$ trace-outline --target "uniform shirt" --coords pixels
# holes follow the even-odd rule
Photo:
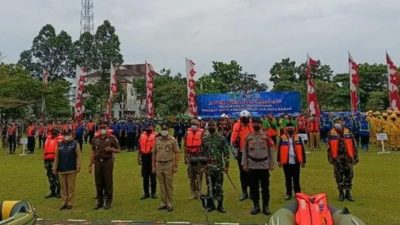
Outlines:
[[[229,147],[228,143],[225,137],[216,132],[213,134],[209,134],[203,138],[203,143],[201,147],[202,148],[202,152],[209,160],[209,168],[212,169],[222,169],[229,166],[229,153],[230,155]]]
[[[153,154],[153,158],[157,161],[165,162],[174,160],[175,158],[175,154],[177,154],[179,150],[178,144],[175,138],[168,136],[166,139],[162,137],[157,138],[152,150]]]
[[[288,137],[289,143],[289,164],[296,164],[296,155],[294,150],[294,146],[293,137]]]
[[[94,138],[93,141],[92,150],[94,153],[94,158],[95,160],[112,158],[113,157],[113,153],[112,152],[108,152],[104,149],[108,146],[114,148],[119,149],[119,145],[118,142],[114,136],[108,135],[105,137],[99,136]]]
[[[259,132],[254,132],[248,135],[246,140],[242,158],[242,166],[246,166],[250,169],[268,169],[272,167],[272,158],[271,147],[273,146],[273,142],[270,137],[265,134],[265,133],[261,131]]]

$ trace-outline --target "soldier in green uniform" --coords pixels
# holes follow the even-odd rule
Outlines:
[[[204,155],[208,158],[207,172],[206,172],[211,182],[211,190],[208,190],[209,197],[213,198],[212,204],[208,207],[208,211],[212,211],[216,209],[214,202],[215,198],[218,202],[217,210],[222,213],[226,213],[226,212],[223,206],[223,172],[228,173],[229,161],[229,146],[227,141],[225,137],[217,132],[217,126],[216,122],[212,121],[208,123],[208,128],[209,134],[203,138],[202,151]]]

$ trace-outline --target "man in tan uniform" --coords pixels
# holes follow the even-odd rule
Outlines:
[[[169,211],[173,211],[173,175],[177,172],[178,162],[178,153],[179,149],[177,141],[173,137],[168,135],[168,128],[166,124],[163,123],[161,133],[160,131],[161,136],[157,138],[153,148],[152,155],[153,153],[152,162],[152,170],[156,174],[160,189],[161,204],[158,210],[162,210],[166,209]]]

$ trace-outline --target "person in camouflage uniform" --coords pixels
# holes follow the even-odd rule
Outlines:
[[[222,213],[226,213],[226,212],[223,206],[223,180],[224,172],[227,173],[229,165],[229,146],[227,140],[221,135],[217,131],[217,126],[216,122],[212,121],[208,125],[209,134],[203,138],[202,151],[204,155],[208,158],[207,172],[207,176],[211,181],[211,190],[208,190],[208,195],[219,202],[217,208],[215,208],[214,200],[210,205],[207,210],[210,212],[216,209]]]
[[[339,195],[339,201],[343,201],[346,197],[349,201],[354,201],[350,192],[352,187],[353,171],[353,165],[355,165],[359,162],[357,148],[353,135],[350,130],[344,127],[343,123],[343,119],[341,117],[337,117],[333,120],[334,124],[334,128],[329,132],[328,137],[328,159],[329,163],[333,165],[334,169],[334,174],[336,182],[338,187]]]

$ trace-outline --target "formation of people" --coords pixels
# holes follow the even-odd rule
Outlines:
[[[300,170],[306,166],[305,145],[310,151],[321,150],[320,141],[327,143],[328,162],[332,164],[340,200],[354,201],[351,193],[353,173],[353,165],[358,163],[358,145],[363,151],[368,151],[368,143],[377,144],[374,134],[387,131],[392,149],[400,148],[397,142],[400,120],[400,112],[388,111],[384,113],[370,112],[364,114],[348,115],[323,113],[319,119],[314,115],[301,114],[297,116],[283,115],[275,118],[272,114],[261,117],[252,116],[250,112],[243,110],[238,120],[234,120],[225,115],[216,120],[203,120],[199,118],[187,120],[179,119],[172,123],[133,119],[106,121],[55,122],[51,121],[46,124],[30,122],[24,129],[12,122],[2,127],[3,148],[8,148],[10,154],[14,154],[18,138],[25,132],[28,139],[28,153],[34,153],[36,138],[39,143],[39,148],[43,148],[44,167],[49,181],[50,193],[46,198],[62,198],[63,204],[60,210],[71,209],[74,201],[76,176],[81,170],[80,154],[85,144],[91,144],[89,172],[94,174],[96,186],[96,203],[94,209],[110,209],[113,201],[113,181],[114,155],[122,150],[138,152],[137,161],[141,168],[143,191],[142,201],[148,198],[161,198],[159,210],[173,211],[174,174],[178,171],[179,160],[183,160],[187,170],[190,192],[189,198],[200,200],[206,198],[213,200],[206,205],[208,211],[226,212],[224,205],[224,177],[229,177],[230,156],[236,159],[239,169],[239,175],[242,193],[239,200],[251,199],[253,206],[250,212],[253,216],[259,213],[270,214],[269,203],[270,199],[269,182],[270,173],[274,168],[275,160],[284,171],[286,192],[284,200],[289,200],[297,193],[301,192],[300,181]],[[179,159],[179,149],[183,149],[183,159]],[[272,151],[277,151],[277,158],[273,158]],[[206,190],[202,190],[203,181],[206,185]],[[157,185],[160,192],[157,196]]]

